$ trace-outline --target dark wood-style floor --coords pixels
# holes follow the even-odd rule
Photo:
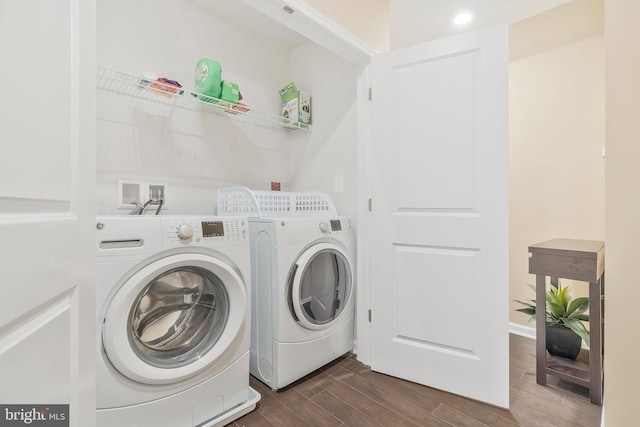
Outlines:
[[[434,389],[374,372],[356,360],[352,355],[341,358],[280,391],[274,392],[251,376],[251,384],[262,396],[257,409],[229,425],[235,427],[254,427],[351,426],[356,427],[395,426],[487,426],[594,427],[600,426],[601,407],[590,403],[587,389],[548,376],[549,386],[543,387],[536,384],[535,375],[535,341],[515,335],[510,335],[510,410],[501,409]]]

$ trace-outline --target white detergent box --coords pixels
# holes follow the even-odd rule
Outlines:
[[[305,124],[311,124],[311,95],[306,92],[299,92],[299,96],[298,98],[299,102],[298,121]]]

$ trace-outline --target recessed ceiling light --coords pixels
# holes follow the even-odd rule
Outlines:
[[[454,24],[460,26],[468,23],[471,21],[472,17],[471,13],[465,12],[464,12],[455,16],[454,20]]]

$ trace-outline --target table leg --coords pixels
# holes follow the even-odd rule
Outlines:
[[[546,366],[546,331],[545,312],[546,314],[545,294],[546,288],[544,275],[536,275],[536,376],[537,384],[543,385],[547,385]]]
[[[590,381],[590,395],[592,403],[602,405],[602,343],[601,339],[602,335],[602,315],[601,284],[599,281],[589,283],[589,297],[590,305],[589,309],[590,323],[590,344],[589,359]]]
[[[601,337],[601,341],[602,353],[604,356],[605,338],[604,328],[605,316],[605,276],[604,271],[600,279],[601,302],[601,316],[602,320]]]

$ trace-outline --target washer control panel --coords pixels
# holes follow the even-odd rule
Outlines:
[[[204,217],[176,217],[163,220],[167,240],[174,242],[179,242],[185,245],[204,242],[211,244],[217,242],[245,241],[248,237],[247,219],[241,218],[228,218]]]

